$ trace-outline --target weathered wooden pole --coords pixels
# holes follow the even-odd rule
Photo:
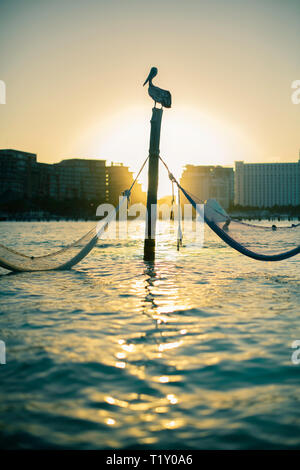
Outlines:
[[[159,163],[159,155],[160,151],[159,148],[160,140],[161,122],[163,109],[154,107],[152,110],[150,140],[149,157],[148,180],[147,206],[145,240],[144,245],[144,261],[153,261],[155,258],[155,238],[156,230],[157,208],[158,171]]]
[[[147,205],[146,226],[144,249],[144,261],[153,261],[155,258],[155,239],[157,212],[157,199],[158,177],[159,155],[159,150],[161,123],[163,108],[156,108],[156,103],[160,103],[163,107],[170,108],[172,99],[170,92],[153,85],[152,80],[157,75],[158,71],[156,67],[152,67],[148,76],[143,85],[149,82],[148,92],[149,96],[154,100],[155,106],[152,111],[150,141],[149,158],[148,183]]]

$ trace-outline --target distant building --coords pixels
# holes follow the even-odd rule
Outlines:
[[[2,201],[3,198],[10,199],[15,199],[30,198],[32,191],[32,183],[31,179],[32,173],[32,167],[36,165],[36,154],[9,149],[0,150],[0,194]]]
[[[72,159],[68,160],[64,160],[56,164],[52,164],[40,163],[36,161],[36,154],[9,149],[10,150],[0,150],[0,194],[2,198],[15,199],[20,199],[24,198],[35,199],[46,197],[50,197],[57,200],[73,199],[100,200],[107,200],[108,196],[107,177],[106,164],[105,160]]]
[[[128,167],[124,166],[122,163],[118,164],[113,163],[107,168],[109,195],[109,202],[115,206],[119,203],[119,197],[123,191],[130,188],[134,180],[132,171],[130,172]],[[142,190],[141,183],[136,183],[133,188],[131,195],[130,200],[132,204],[139,203],[145,203],[146,199],[146,194]]]
[[[300,161],[292,163],[256,163],[246,164],[242,161],[235,162],[235,204],[243,206],[263,207],[268,208],[275,205],[282,206],[286,206],[290,205],[295,206],[300,204]]]
[[[117,206],[122,191],[129,188],[133,181],[133,175],[129,168],[121,164],[106,166],[106,160],[90,159],[66,159],[54,164],[38,163],[36,154],[9,149],[0,151],[0,196],[2,201],[27,199],[32,200],[50,198],[59,201],[76,199],[99,202],[109,202]],[[144,202],[145,197],[140,184],[136,183],[132,192],[131,203]]]
[[[226,210],[234,200],[234,179],[233,168],[221,167],[223,166],[186,165],[180,180],[180,184],[188,191],[204,201],[210,198],[216,199]]]
[[[105,160],[87,159],[67,159],[53,165],[52,164],[54,177],[52,184],[57,199],[71,199],[94,200],[101,200],[106,201],[108,198],[108,188],[107,169]]]

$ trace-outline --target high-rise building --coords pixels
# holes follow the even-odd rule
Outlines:
[[[0,150],[0,195],[5,199],[20,199],[24,198],[31,199],[50,197],[57,200],[78,199],[106,201],[108,198],[108,182],[107,169],[105,160],[77,159],[64,160],[55,164],[40,163],[36,161],[36,154],[9,149],[10,150]]]
[[[210,198],[215,198],[226,210],[234,200],[234,179],[233,168],[229,168],[220,166],[194,165],[186,165],[183,172],[180,180],[180,184],[191,193],[201,200],[205,201]],[[186,199],[182,202],[186,203]]]
[[[130,188],[134,180],[133,177],[133,173],[129,171],[129,168],[125,166],[121,163],[117,164],[113,163],[107,167],[108,182],[109,194],[109,202],[115,206],[119,203],[119,197],[123,191]],[[145,203],[146,199],[146,194],[142,190],[141,184],[136,182],[132,190],[131,197],[131,203]]]
[[[1,198],[12,199],[30,198],[32,193],[32,169],[36,164],[36,154],[10,149],[0,150],[0,194]]]
[[[79,200],[92,201],[101,203],[108,202],[116,206],[119,202],[119,197],[125,189],[129,189],[133,181],[133,175],[125,165],[112,163],[111,166],[106,166],[106,160],[76,158],[63,160],[59,163],[49,164],[36,162],[36,154],[9,149],[11,150],[0,150],[0,195],[2,202],[10,200],[35,200],[49,198],[57,201],[72,200]],[[136,183],[132,191],[131,199],[132,203],[145,201],[145,194],[142,190],[140,184]]]
[[[76,158],[63,160],[59,163],[52,165],[53,169],[53,177],[52,185],[57,199],[72,199],[93,200],[106,201],[108,198],[108,186],[107,169],[105,160],[89,159],[80,159]]]
[[[300,159],[298,162],[288,163],[254,163],[246,164],[242,161],[235,162],[235,204],[243,206],[264,207],[268,208],[276,205],[281,206],[295,206],[300,204]]]

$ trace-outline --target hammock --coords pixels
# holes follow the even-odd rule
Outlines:
[[[224,242],[242,254],[253,259],[263,261],[281,261],[292,257],[300,253],[300,224],[293,224],[287,227],[277,227],[275,224],[269,227],[244,223],[231,218],[215,199],[209,199],[204,205],[204,221]],[[170,180],[176,184],[201,217],[203,217],[202,209],[198,205],[204,203],[181,186],[171,172],[165,161],[159,157],[168,172]]]
[[[26,272],[56,270],[66,270],[77,264],[85,257],[86,257],[95,246],[98,240],[107,228],[110,222],[114,220],[121,207],[129,199],[132,189],[145,166],[149,157],[147,157],[141,167],[137,175],[131,185],[129,189],[124,191],[119,203],[117,207],[109,213],[107,217],[102,222],[98,222],[91,230],[78,240],[64,248],[58,251],[42,256],[35,257],[26,255],[18,252],[10,248],[0,244],[0,266],[6,269],[16,272]]]
[[[282,227],[274,225],[269,227],[258,225],[254,225],[238,221],[230,217],[218,203],[215,199],[209,199],[204,205],[204,221],[224,242],[242,254],[256,260],[265,261],[279,261],[290,258],[300,252],[300,224]],[[203,217],[199,205],[189,193],[177,183],[182,192],[199,214]]]
[[[209,199],[204,206],[204,221],[224,242],[242,254],[251,258],[264,261],[278,261],[290,258],[300,252],[300,224],[283,227],[254,225],[238,221],[230,217],[222,207],[213,199]],[[112,211],[104,221],[96,224],[90,231],[77,241],[61,250],[43,256],[35,257],[26,255],[0,244],[0,267],[16,272],[59,270],[69,269],[83,259],[94,247],[101,236],[129,196],[132,189],[146,163],[147,157],[130,188],[126,191],[117,208]],[[171,181],[175,183],[202,218],[203,215],[196,198],[181,186],[170,172],[165,162],[160,158],[168,171]],[[179,225],[178,240],[178,248],[181,240],[181,229]]]
[[[130,192],[127,192],[122,198],[118,206],[110,212],[103,222],[98,222],[91,230],[78,240],[66,247],[58,251],[42,256],[35,257],[26,255],[18,252],[10,248],[0,244],[0,266],[6,269],[16,272],[49,271],[47,270],[62,270],[69,269],[86,257],[96,244],[98,240],[107,228],[110,222],[115,219],[117,213],[128,198]]]

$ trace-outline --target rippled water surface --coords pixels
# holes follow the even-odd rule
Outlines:
[[[177,253],[175,230],[170,224],[160,223],[156,264],[143,263],[143,227],[131,221],[128,238],[123,240],[105,240],[99,243],[88,257],[70,271],[11,274],[1,269],[0,282],[0,338],[6,342],[6,365],[0,365],[0,444],[2,448],[120,449],[124,448],[199,449],[300,448],[300,367],[291,362],[291,343],[300,338],[300,283],[299,270],[300,256],[278,263],[269,263],[250,260],[235,252],[212,234],[207,233],[203,249],[187,238],[181,251]],[[92,226],[86,222],[2,222],[0,226],[0,242],[25,252],[39,254],[59,248],[79,237]]]

